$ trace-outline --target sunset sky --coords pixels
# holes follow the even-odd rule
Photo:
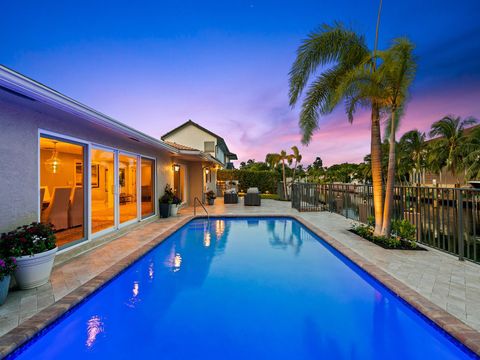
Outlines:
[[[279,151],[299,144],[298,109],[291,109],[288,104],[288,73],[298,46],[307,33],[323,23],[341,21],[365,35],[371,46],[373,40],[378,0],[253,1],[63,1],[12,1],[2,4],[2,20],[0,24],[0,63],[24,74],[156,138],[189,118],[224,137],[232,151],[238,154],[240,160],[254,159],[263,160],[266,153]],[[402,122],[400,134],[413,128],[427,130],[432,122],[447,114],[480,117],[480,1],[412,0],[395,1],[385,0],[380,32],[380,47],[385,48],[394,37],[407,36],[415,43],[419,64],[406,115]],[[342,162],[360,162],[369,151],[369,112],[359,113],[353,125],[348,124],[344,112],[340,109],[321,121],[321,126],[309,147],[300,147],[306,164],[319,155],[327,165]]]

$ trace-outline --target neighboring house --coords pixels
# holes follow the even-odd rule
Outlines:
[[[216,171],[220,168],[232,169],[233,165],[232,161],[237,160],[237,155],[231,152],[223,138],[189,119],[188,121],[165,134],[160,138],[166,143],[171,146],[179,148],[187,146],[190,151],[197,151],[207,153],[217,160],[219,164],[213,167],[207,165],[203,171],[205,192],[210,190],[217,191]]]
[[[125,226],[151,218],[158,214],[158,200],[162,195],[167,184],[172,186],[185,204],[192,204],[195,197],[202,199],[204,192],[204,169],[222,166],[228,157],[219,161],[213,153],[196,150],[192,147],[173,145],[154,138],[117,121],[58,92],[7,68],[0,65],[0,159],[2,175],[0,179],[0,233],[34,221],[52,222],[56,227],[58,243],[62,250],[77,244],[82,246],[105,234],[116,231]]]

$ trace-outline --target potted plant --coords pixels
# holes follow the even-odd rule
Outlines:
[[[209,190],[206,194],[207,202],[208,205],[214,205],[214,201],[216,197],[215,192],[213,190]]]
[[[58,249],[56,245],[56,238],[52,224],[34,222],[29,225],[22,226],[11,232],[2,234],[0,241],[0,246],[5,256],[15,257],[17,265],[14,274],[18,286],[22,289],[31,289],[42,285],[48,282],[54,262],[55,255]]]
[[[174,194],[172,198],[172,203],[170,206],[170,212],[171,216],[177,216],[178,211],[182,202],[180,198]]]
[[[6,299],[9,290],[11,275],[14,271],[16,267],[16,261],[14,257],[9,257],[1,258],[0,256],[0,305],[3,305]]]
[[[159,203],[160,218],[168,218],[170,215],[170,210],[173,199],[171,189],[167,183],[165,190],[164,195],[160,198]]]

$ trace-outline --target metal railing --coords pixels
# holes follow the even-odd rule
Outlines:
[[[197,201],[198,203],[203,209],[207,215],[207,219],[209,220],[209,214],[207,210],[198,197],[195,197],[194,200],[194,216],[196,216],[196,213]]]
[[[466,259],[480,263],[480,190],[469,188],[450,188],[415,186],[395,186],[394,194],[393,218],[407,220],[417,227],[417,242],[424,244],[458,256],[460,260]],[[367,223],[369,217],[374,215],[373,202],[373,190],[371,185],[295,183],[292,190],[292,207],[300,211],[330,211],[361,222]]]

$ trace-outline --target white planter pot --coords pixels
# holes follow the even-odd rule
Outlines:
[[[170,207],[170,216],[177,216],[178,211],[179,207],[179,205],[177,204],[171,204]]]
[[[16,259],[17,263],[17,267],[14,273],[15,278],[18,285],[21,289],[31,289],[42,285],[48,282],[51,273],[56,252],[59,249],[56,247],[48,251],[37,254],[18,257]]]

